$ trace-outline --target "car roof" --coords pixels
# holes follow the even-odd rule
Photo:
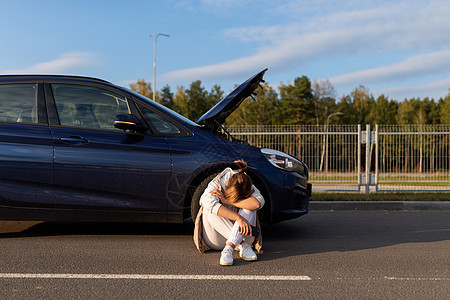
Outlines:
[[[102,79],[91,77],[86,76],[64,75],[54,75],[34,74],[13,74],[9,75],[0,75],[0,81],[27,81],[34,80],[39,81],[52,80],[73,81],[84,82],[94,82],[112,84],[112,83]]]

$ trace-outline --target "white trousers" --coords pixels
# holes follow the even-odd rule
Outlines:
[[[203,210],[202,220],[203,226],[203,238],[207,246],[215,250],[222,250],[226,246],[227,242],[231,242],[236,246],[242,242],[243,240],[250,245],[252,244],[255,238],[252,236],[245,236],[239,233],[240,229],[238,223],[217,215],[213,214],[207,210]],[[255,210],[239,209],[238,213],[254,226],[256,226],[257,211]]]

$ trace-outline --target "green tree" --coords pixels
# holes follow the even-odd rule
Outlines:
[[[438,103],[435,102],[434,99],[425,98],[423,101],[422,106],[426,114],[426,124],[439,124],[440,122],[440,116]]]
[[[177,91],[175,95],[174,102],[173,110],[186,117],[188,116],[187,102],[187,98],[184,87],[182,86],[178,86],[177,89]]]
[[[369,90],[364,87],[365,86],[360,85],[359,87],[352,91],[350,96],[352,97],[353,110],[356,115],[356,120],[357,124],[361,124],[362,125],[367,123],[366,119],[374,102],[373,96],[369,94]]]
[[[338,99],[339,100],[336,106],[336,111],[338,111],[342,113],[342,114],[336,122],[336,123],[341,124],[357,124],[357,117],[354,111],[353,103],[351,98],[349,95],[345,95]]]
[[[257,119],[256,125],[272,125],[280,123],[279,112],[279,102],[277,93],[265,82],[261,89],[257,90],[256,94],[255,111]]]
[[[294,80],[294,84],[282,85],[279,87],[281,96],[280,103],[280,115],[282,120],[284,120],[284,124],[314,124],[316,123],[314,111],[314,103],[310,80],[305,76],[299,77]]]
[[[171,92],[170,87],[169,85],[165,85],[161,91],[161,96],[158,101],[161,104],[171,109],[175,108],[174,107],[174,94]]]
[[[376,100],[369,112],[367,118],[366,116],[366,121],[373,126],[377,124],[392,125],[397,123],[396,117],[399,104],[395,100],[390,100],[384,95],[380,95]]]
[[[414,120],[415,109],[414,107],[409,100],[405,99],[404,101],[400,103],[398,110],[397,116],[396,117],[398,124],[404,125],[408,124],[412,124],[414,123],[413,118]]]
[[[129,85],[131,90],[140,94],[150,99],[152,99],[153,95],[153,91],[152,91],[150,83],[147,83],[144,79],[140,79],[135,83],[133,83]]]
[[[187,117],[194,121],[198,120],[201,116],[213,106],[212,100],[208,98],[208,93],[201,84],[200,79],[191,83],[190,87],[185,91],[186,95],[187,111]]]
[[[278,113],[278,107],[279,101],[276,92],[266,83],[256,90],[256,95],[254,100],[250,98],[243,101],[239,107],[227,119],[226,123],[229,125],[266,125],[279,124]]]
[[[325,124],[326,121],[329,115],[335,112],[337,112],[336,107],[336,92],[334,88],[328,80],[318,82],[316,81],[313,82],[312,87],[313,94],[314,108],[315,120],[317,125],[321,124]]]
[[[447,96],[439,102],[440,110],[440,120],[441,124],[450,124],[450,88]]]
[[[418,125],[431,124],[436,124],[439,120],[440,117],[437,111],[438,107],[434,101],[427,98],[421,100],[418,98],[413,98],[409,100],[406,99],[400,104],[398,109],[397,120],[399,124],[414,124]]]
[[[208,101],[213,104],[215,104],[219,102],[224,96],[224,92],[222,91],[220,86],[216,84],[213,87],[208,95],[209,100]]]

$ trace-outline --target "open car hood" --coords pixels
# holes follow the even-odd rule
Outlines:
[[[225,120],[233,111],[237,109],[242,102],[254,92],[261,82],[264,82],[263,77],[264,73],[268,70],[266,69],[253,76],[247,80],[238,87],[227,96],[219,102],[203,115],[198,119],[197,123],[205,123],[209,129],[214,129],[225,122]]]

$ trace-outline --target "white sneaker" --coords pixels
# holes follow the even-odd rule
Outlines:
[[[220,265],[224,266],[228,266],[233,265],[233,249],[228,248],[224,248],[226,249],[222,250],[220,260]]]
[[[255,261],[259,258],[257,256],[250,245],[244,242],[239,246],[240,250],[239,253],[240,257],[246,261]]]

